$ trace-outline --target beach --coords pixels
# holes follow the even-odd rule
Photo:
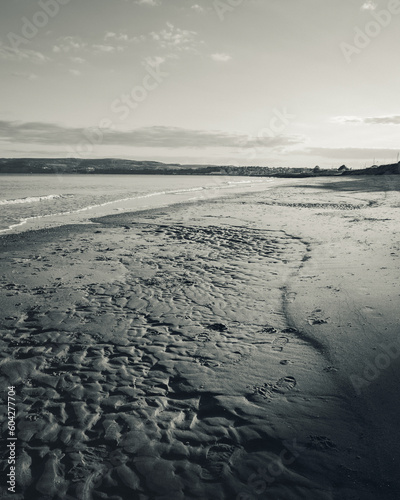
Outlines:
[[[1,498],[57,500],[173,500],[336,499],[391,500],[399,497],[400,438],[398,432],[400,360],[399,319],[400,273],[399,266],[400,178],[392,176],[288,179],[264,190],[191,201],[159,208],[92,218],[90,224],[73,224],[0,236],[1,322],[0,383],[3,402],[0,418],[5,449],[8,436],[7,393],[14,387],[16,404],[15,494],[6,483],[10,465],[4,455]]]

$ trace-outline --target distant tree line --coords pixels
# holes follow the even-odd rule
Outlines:
[[[363,169],[350,169],[344,165],[336,169],[323,169],[318,166],[311,168],[244,166],[191,165],[167,164],[159,162],[112,159],[83,159],[69,158],[59,159],[16,158],[12,159],[0,159],[0,173],[7,174],[111,174],[162,175],[219,175],[265,177],[307,177],[353,175],[373,175],[400,174],[400,162],[395,164],[376,166]]]

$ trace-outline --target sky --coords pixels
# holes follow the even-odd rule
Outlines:
[[[0,157],[34,157],[121,158],[191,164],[246,165],[337,168],[343,164],[355,168],[398,161],[400,149],[400,66],[398,59],[400,36],[400,0],[12,0],[0,0]]]

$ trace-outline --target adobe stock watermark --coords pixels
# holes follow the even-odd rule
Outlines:
[[[243,0],[214,0],[213,2],[213,6],[215,11],[219,17],[220,21],[224,21],[227,13],[231,13],[232,12],[239,6],[243,3]]]
[[[400,357],[400,345],[394,343],[387,345],[380,345],[381,352],[378,353],[373,360],[366,362],[365,367],[361,376],[359,375],[353,374],[349,377],[357,396],[361,395],[363,389],[368,387],[372,382],[379,378],[382,372],[389,368],[393,361]]]
[[[341,50],[345,59],[348,64],[352,61],[352,57],[359,54],[370,45],[373,39],[377,38],[381,34],[382,30],[390,25],[394,16],[400,14],[400,0],[390,0],[387,9],[376,11],[374,8],[369,10],[371,15],[374,19],[365,24],[363,29],[356,27],[352,44],[343,41],[340,45]]]
[[[8,398],[7,407],[8,413],[7,418],[8,422],[7,445],[6,445],[8,454],[7,461],[9,468],[7,475],[7,489],[12,493],[16,493],[16,450],[17,438],[16,419],[17,415],[16,404],[16,394],[14,386],[8,386]]]
[[[258,496],[264,493],[271,484],[275,482],[278,477],[283,474],[285,467],[294,463],[298,457],[306,451],[305,447],[301,446],[297,443],[297,439],[293,439],[291,443],[284,441],[283,444],[284,447],[276,460],[272,461],[267,467],[259,467],[256,473],[254,473],[248,478],[247,485],[250,492],[241,492],[236,496],[235,500],[256,500]]]
[[[68,147],[68,152],[78,157],[82,158],[93,151],[94,147],[103,143],[105,139],[106,134],[115,131],[117,118],[121,122],[126,120],[135,109],[148,98],[149,94],[158,88],[161,83],[170,75],[160,69],[161,63],[152,65],[147,63],[145,66],[146,73],[142,79],[141,84],[133,86],[128,93],[121,94],[111,103],[110,108],[115,116],[112,118],[101,118],[97,127],[91,127],[84,130],[82,140],[78,145]]]
[[[40,9],[34,13],[30,21],[27,17],[22,17],[22,23],[21,34],[17,34],[13,32],[9,32],[7,35],[8,40],[12,49],[17,50],[20,45],[29,43],[39,32],[39,30],[47,26],[50,20],[51,19],[57,16],[60,11],[61,6],[66,6],[71,0],[39,0],[38,5]]]

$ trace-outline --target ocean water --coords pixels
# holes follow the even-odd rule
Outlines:
[[[149,175],[4,175],[0,176],[0,233],[4,234],[74,223],[88,223],[90,218],[129,211],[135,211],[150,208],[156,208],[173,204],[248,192],[263,189],[275,181],[270,178],[260,178],[217,176],[187,176],[173,175],[169,176]]]

